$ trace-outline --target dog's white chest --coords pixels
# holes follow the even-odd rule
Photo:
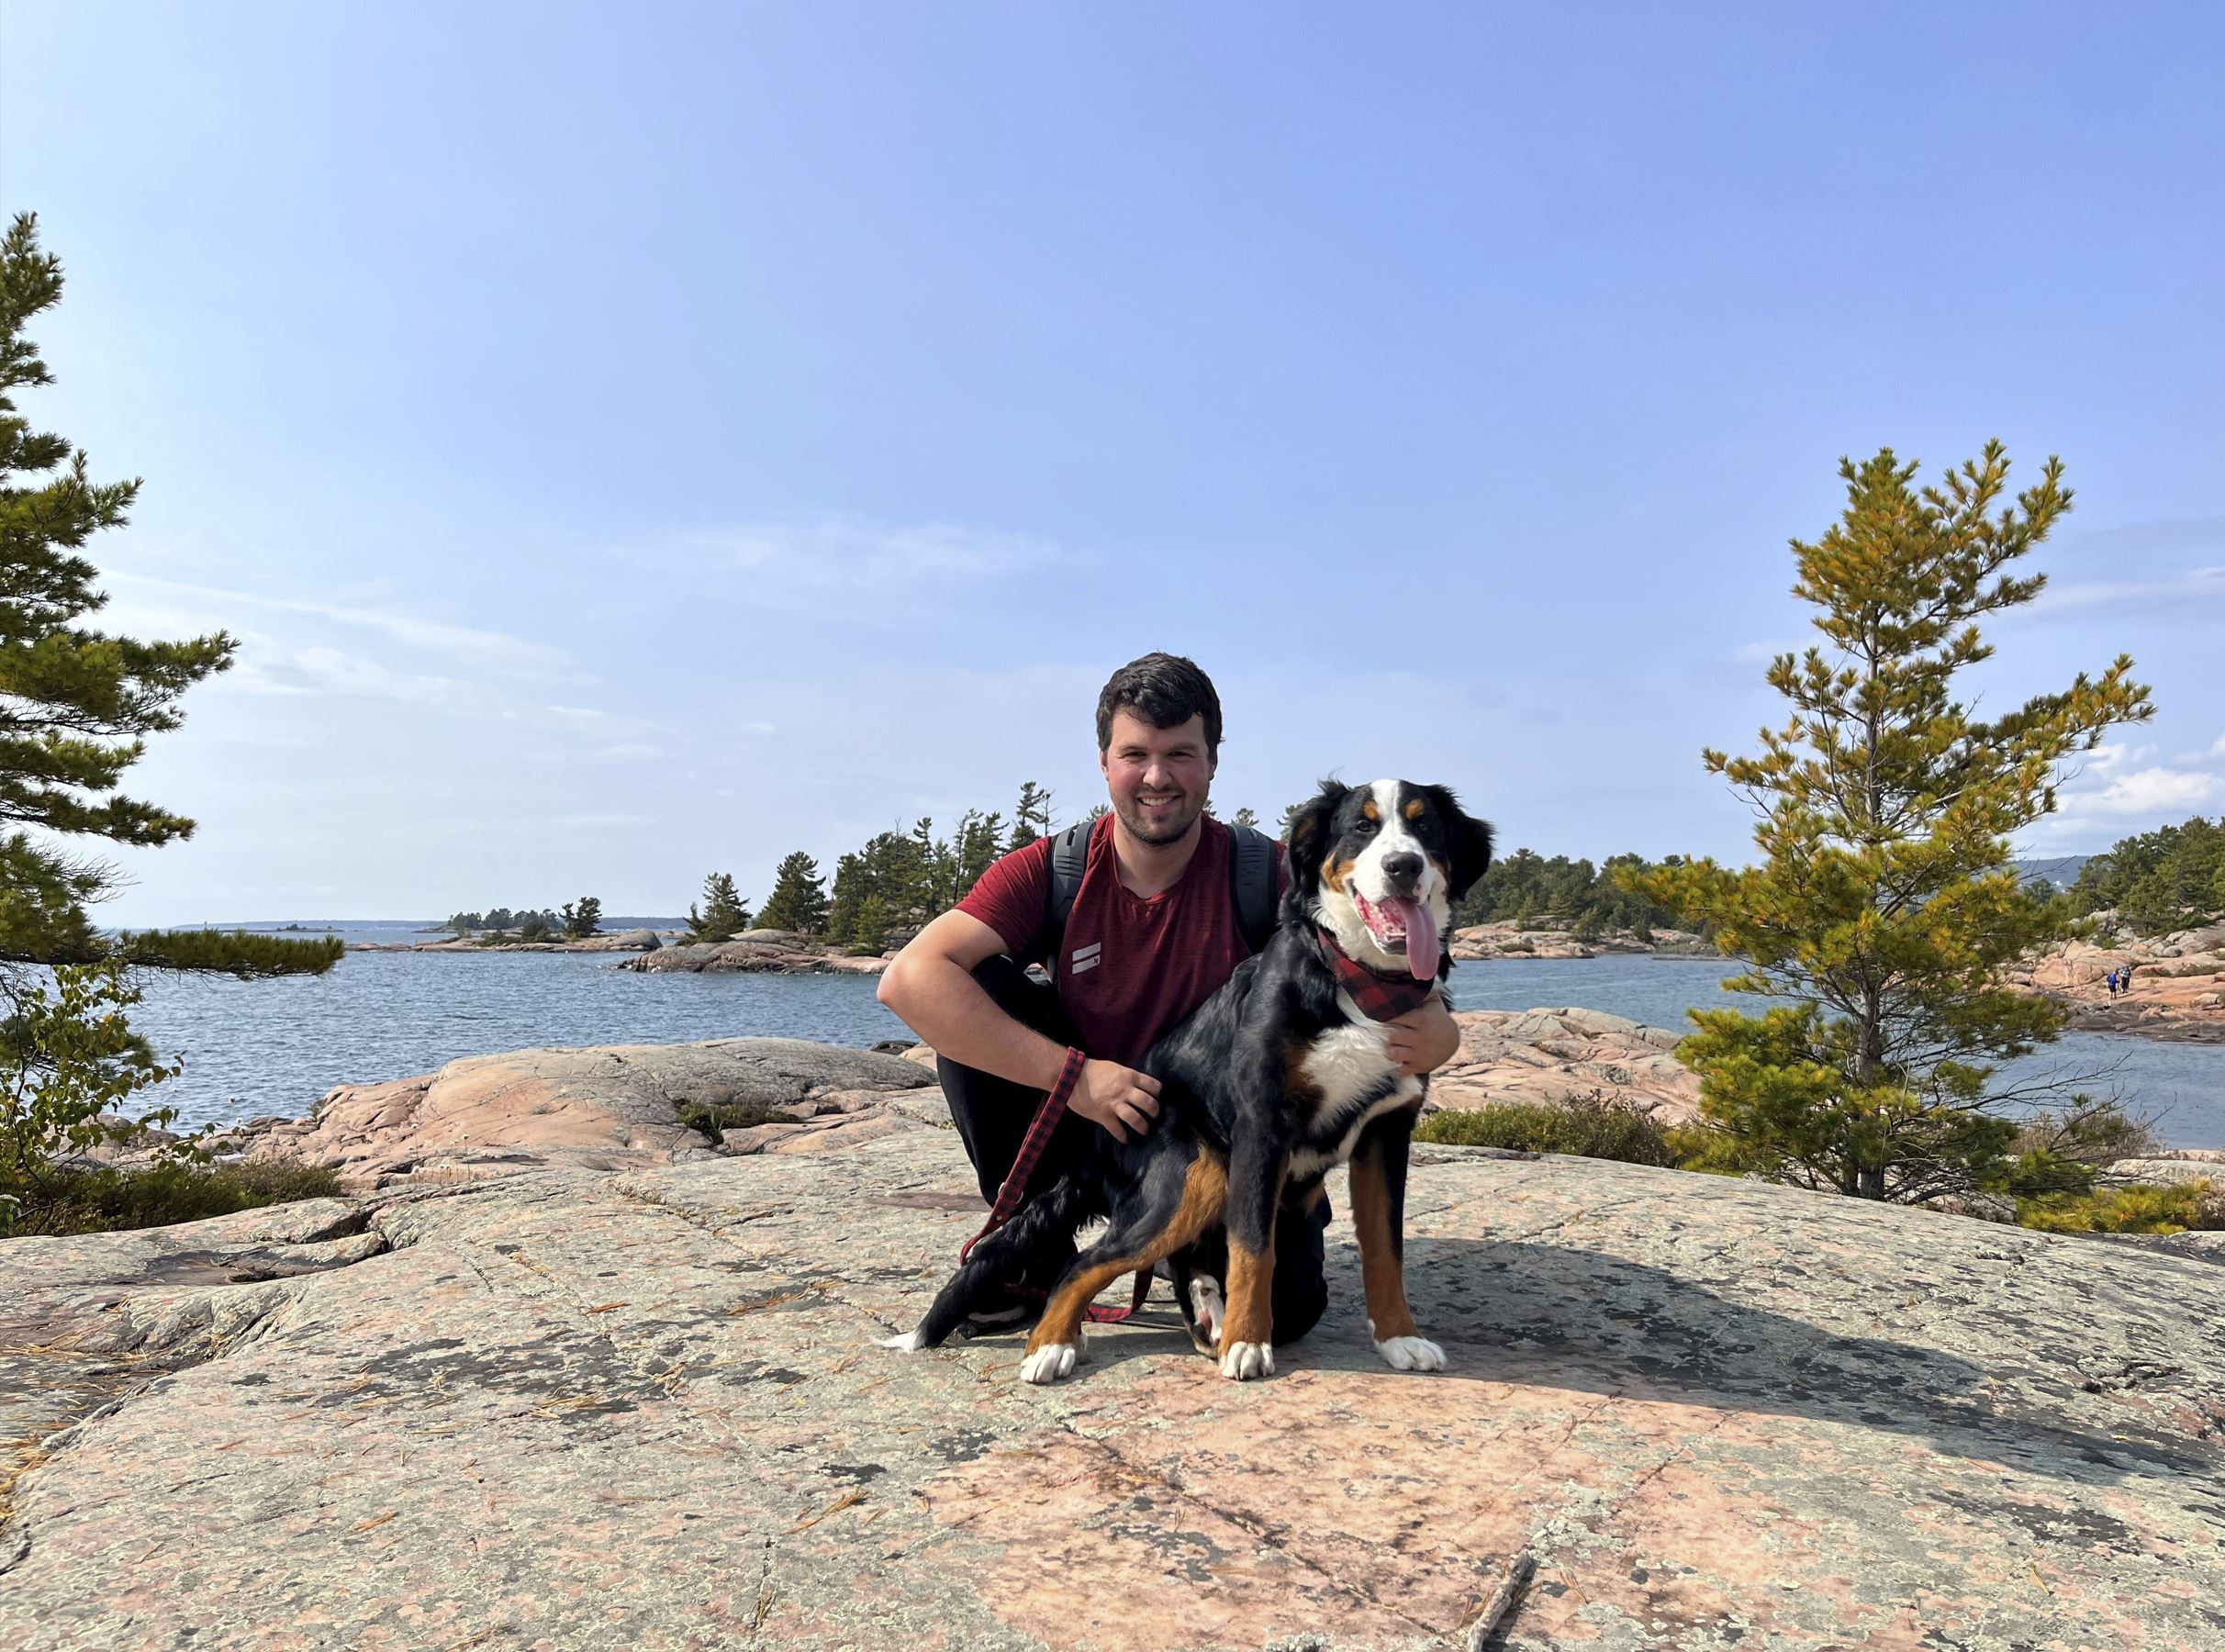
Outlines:
[[[1422,1092],[1421,1079],[1397,1073],[1387,1053],[1385,1025],[1363,1019],[1325,1031],[1310,1044],[1303,1066],[1305,1077],[1321,1095],[1315,1114],[1323,1133],[1334,1128],[1337,1135],[1325,1141],[1320,1136],[1294,1150],[1290,1168],[1293,1175],[1309,1176],[1348,1159],[1363,1129],[1375,1118],[1412,1104]]]

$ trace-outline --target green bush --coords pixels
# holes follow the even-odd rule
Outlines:
[[[697,1103],[681,1106],[678,1115],[680,1123],[705,1135],[713,1144],[722,1144],[726,1130],[742,1129],[767,1123],[790,1124],[802,1122],[796,1115],[761,1102],[749,1101],[719,1104]]]
[[[1672,1168],[1682,1161],[1667,1130],[1643,1111],[1596,1090],[1562,1105],[1504,1102],[1475,1109],[1443,1109],[1424,1120],[1415,1131],[1416,1139],[1426,1142],[1570,1155]]]
[[[2017,1200],[2018,1224],[2043,1232],[2167,1234],[2191,1229],[2225,1229],[2225,1211],[2210,1200],[2208,1179],[2170,1186],[2141,1184],[2080,1195],[2046,1195]]]
[[[202,1166],[173,1161],[135,1168],[50,1169],[35,1187],[13,1189],[13,1202],[0,1202],[0,1233],[62,1234],[164,1226],[283,1202],[339,1195],[341,1189],[337,1171],[296,1161],[274,1160]]]

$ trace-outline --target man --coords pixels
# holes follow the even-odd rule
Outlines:
[[[1230,893],[1231,830],[1205,814],[1222,733],[1221,706],[1210,679],[1188,658],[1153,653],[1119,669],[1097,702],[1097,741],[1112,808],[1090,832],[1085,872],[1059,942],[1052,988],[1025,976],[1046,939],[1053,839],[1046,836],[998,860],[957,907],[926,926],[882,975],[878,997],[938,1053],[938,1075],[985,1199],[993,1202],[1045,1095],[1058,1080],[1071,1046],[1087,1055],[1058,1132],[1029,1183],[1037,1191],[1089,1155],[1090,1130],[1107,1130],[1122,1142],[1152,1128],[1159,1083],[1136,1066],[1159,1035],[1213,994],[1248,954]],[[1325,1309],[1322,1235],[1330,1214],[1326,1199],[1277,1220],[1273,1340],[1287,1343],[1307,1332]],[[1443,1065],[1459,1048],[1459,1029],[1436,996],[1388,1025],[1389,1052],[1403,1071],[1419,1076]]]

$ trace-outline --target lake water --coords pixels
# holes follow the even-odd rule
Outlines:
[[[610,954],[356,953],[322,977],[243,983],[222,977],[147,975],[134,1021],[164,1056],[184,1058],[184,1076],[155,1091],[194,1123],[305,1113],[334,1084],[379,1080],[430,1071],[455,1057],[537,1046],[680,1042],[734,1035],[789,1036],[855,1046],[911,1035],[876,999],[874,977],[632,973]],[[1461,964],[1453,974],[1454,999],[1460,1009],[1589,1008],[1682,1030],[1687,1007],[1734,1004],[1752,1010],[1754,999],[1718,989],[1727,967],[1720,961],[1613,956],[1584,960],[1504,960]],[[2018,1067],[2023,1078],[2046,1073],[2075,1080],[2091,1093],[2119,1093],[2139,1111],[2161,1114],[2160,1132],[2175,1146],[2225,1146],[2225,1049],[2073,1033]],[[415,925],[347,925],[350,940],[410,940]]]

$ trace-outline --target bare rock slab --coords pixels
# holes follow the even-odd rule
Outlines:
[[[1699,1117],[1699,1078],[1672,1054],[1683,1034],[1582,1007],[1455,1012],[1462,1043],[1452,1061],[1432,1077],[1428,1098],[1436,1106],[1473,1109],[1501,1102],[1551,1105],[1596,1097],[1645,1112],[1665,1124],[1686,1123]]]
[[[565,1169],[153,1233],[0,1244],[0,1389],[17,1474],[0,1521],[0,1648],[509,1647],[1459,1647],[1510,1557],[1528,1549],[1538,1569],[1501,1644],[1516,1647],[2186,1647],[2225,1644],[2225,1274],[2216,1263],[1714,1178],[1586,1161],[1426,1149],[1413,1176],[1408,1268],[1418,1319],[1450,1358],[1442,1376],[1392,1374],[1370,1348],[1346,1222],[1332,1228],[1331,1315],[1261,1383],[1233,1385],[1191,1351],[1163,1300],[1133,1324],[1097,1332],[1077,1379],[1049,1390],[1019,1385],[1014,1338],[900,1356],[870,1341],[915,1322],[980,1211],[952,1133],[915,1124],[834,1151],[687,1162],[624,1174]]]
[[[536,1049],[459,1059],[429,1075],[333,1089],[307,1120],[265,1119],[241,1128],[230,1144],[252,1156],[284,1156],[336,1168],[350,1183],[375,1189],[408,1180],[469,1180],[554,1166],[611,1170],[709,1156],[709,1140],[680,1122],[680,1110],[688,1105],[789,1107],[821,1095],[864,1091],[895,1093],[933,1084],[933,1073],[898,1056],[788,1038],[732,1038],[681,1044]]]

